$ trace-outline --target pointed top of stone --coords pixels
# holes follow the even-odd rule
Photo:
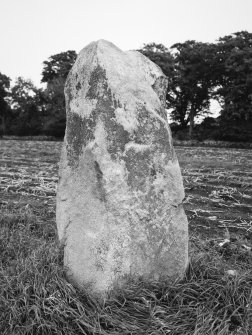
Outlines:
[[[93,81],[99,75],[104,77],[115,100],[119,101],[126,106],[128,110],[135,110],[137,105],[141,104],[145,100],[145,106],[151,114],[153,111],[152,105],[165,105],[165,97],[163,94],[167,85],[167,80],[161,69],[138,51],[128,51],[124,52],[112,43],[103,39],[92,42],[80,51],[77,59],[68,76],[65,89],[67,106],[70,98],[71,109],[81,116],[88,116],[97,99],[88,94],[88,98],[85,102],[85,108],[79,103],[73,107],[76,101],[80,101],[80,96],[86,96]],[[157,82],[162,82],[162,90],[157,88],[161,86]],[[76,90],[77,85],[80,89]]]
[[[81,51],[94,47],[95,45],[95,47],[100,49],[107,48],[116,49],[121,51],[122,52],[118,47],[111,42],[104,39],[98,39],[100,40],[93,41],[91,42],[80,51],[81,54],[83,52]]]

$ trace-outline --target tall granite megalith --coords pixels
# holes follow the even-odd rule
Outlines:
[[[182,204],[184,193],[180,168],[172,144],[171,134],[167,120],[165,106],[167,79],[158,66],[136,51],[123,52],[110,42],[100,40],[91,43],[82,50],[68,76],[65,88],[67,120],[66,131],[60,166],[60,176],[57,195],[57,223],[59,238],[64,245],[64,261],[68,276],[75,284],[81,287],[89,286],[94,293],[104,293],[130,277],[139,277],[149,279],[158,279],[183,275],[188,259],[188,225]]]

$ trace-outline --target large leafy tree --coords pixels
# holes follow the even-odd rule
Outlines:
[[[0,134],[5,134],[6,132],[6,122],[10,112],[10,108],[8,103],[7,101],[9,94],[10,82],[10,78],[5,75],[1,73],[0,74],[0,113],[1,127]]]
[[[215,94],[216,97],[222,105],[222,110],[221,114],[222,118],[230,121],[233,120],[252,120],[252,34],[245,31],[242,31],[220,38],[216,46],[216,51],[214,59],[215,65],[214,77],[217,87]]]
[[[69,51],[64,52],[50,56],[48,60],[43,63],[44,65],[42,73],[42,82],[46,83],[47,85],[44,93],[44,97],[46,101],[46,113],[43,130],[47,135],[52,135],[62,137],[64,135],[66,120],[65,108],[64,87],[67,76],[77,57],[76,51],[69,50]]]
[[[41,81],[45,83],[51,83],[56,77],[56,79],[60,77],[66,79],[67,76],[76,59],[77,55],[75,51],[71,50],[64,52],[50,56],[48,60],[43,62],[42,80]]]
[[[185,41],[187,42],[174,44],[171,48],[174,53],[174,70],[171,81],[170,90],[167,95],[168,106],[171,110],[171,115],[172,119],[179,122],[184,127],[190,124],[189,133],[192,137],[195,118],[196,116],[209,114],[209,110],[211,94],[213,88],[212,71],[212,59],[214,50],[213,45],[194,41]]]
[[[41,97],[42,93],[41,89],[36,88],[32,81],[25,79],[19,76],[16,80],[14,85],[11,89],[11,100],[13,119],[12,131],[16,134],[21,135],[37,135],[40,133],[42,126],[42,118],[43,108],[41,102]]]
[[[209,112],[210,94],[212,86],[211,75],[211,66],[213,49],[212,45],[193,41],[187,41],[184,43],[178,43],[172,46],[170,51],[164,45],[152,43],[144,46],[140,51],[146,56],[158,65],[159,65],[164,73],[168,78],[168,88],[166,97],[167,107],[170,111],[170,115],[173,120],[178,122],[183,128],[190,124],[190,134],[192,135],[195,117],[201,114],[206,114]]]

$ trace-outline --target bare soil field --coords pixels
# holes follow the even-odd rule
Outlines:
[[[175,147],[182,171],[184,182],[186,196],[185,201],[185,208],[188,216],[190,229],[200,231],[212,236],[227,231],[244,233],[251,238],[252,232],[252,150],[246,149],[214,148],[198,147]]]
[[[184,182],[186,196],[184,202],[186,213],[188,217],[190,233],[195,231],[204,235],[213,237],[217,236],[221,237],[229,231],[241,234],[248,239],[252,239],[252,150],[248,149],[215,148],[199,147],[181,147],[175,147],[181,168]],[[62,143],[58,142],[25,141],[11,140],[1,140],[0,145],[0,175],[1,179],[0,192],[0,206],[10,208],[21,207],[29,209],[29,214],[36,216],[36,222],[55,221],[55,199],[58,176],[58,165]]]

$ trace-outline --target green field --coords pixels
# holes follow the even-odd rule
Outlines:
[[[169,334],[247,334],[252,335],[252,255],[250,249],[252,243],[252,151],[247,149],[192,147],[176,147],[184,181],[186,195],[184,205],[189,221],[191,263],[185,279],[176,283],[132,283],[128,289],[102,303],[98,303],[85,293],[80,293],[65,281],[62,263],[62,252],[57,241],[55,218],[55,200],[59,157],[62,143],[33,141],[1,140],[0,145],[0,174],[1,178],[0,191],[0,253],[1,257],[0,280],[0,334]],[[221,249],[218,244],[225,238],[231,239],[231,243],[225,248]],[[233,278],[226,275],[228,269],[237,270],[237,275]]]

